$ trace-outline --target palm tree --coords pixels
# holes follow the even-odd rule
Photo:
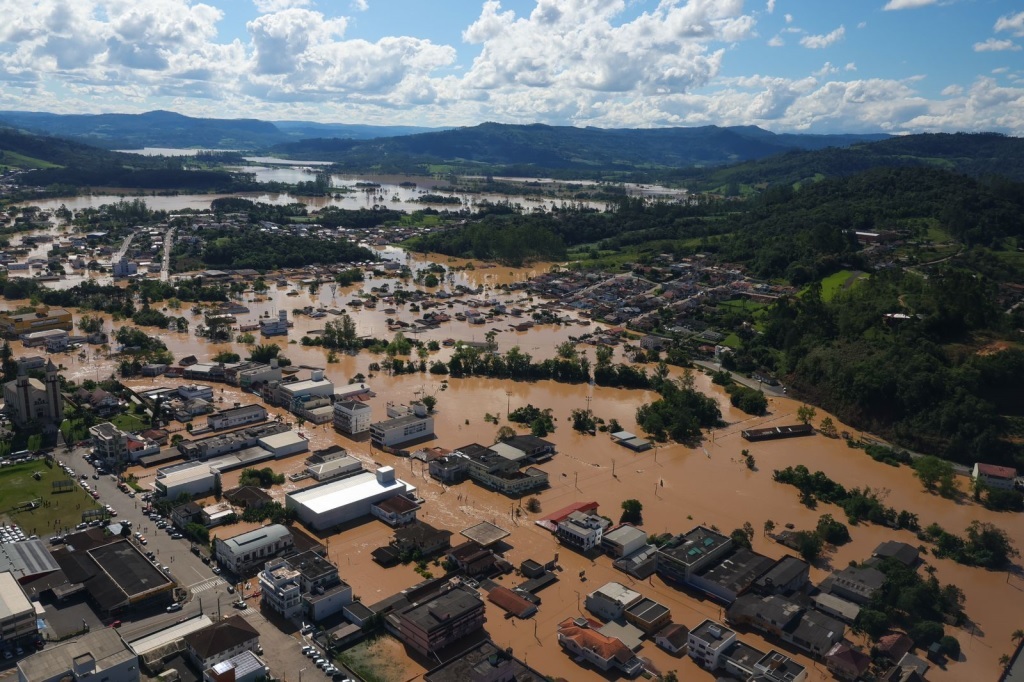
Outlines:
[[[1019,644],[1022,639],[1024,639],[1024,629],[1017,629],[1011,633],[1011,638],[1015,643]]]
[[[1009,665],[1011,661],[1011,657],[1007,654],[1003,654],[999,659],[999,663],[1004,669]]]

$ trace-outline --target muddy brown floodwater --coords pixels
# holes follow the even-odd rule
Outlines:
[[[557,622],[580,613],[585,594],[609,581],[621,581],[671,608],[674,620],[691,627],[706,617],[721,618],[718,604],[698,600],[653,578],[640,584],[612,567],[607,557],[593,562],[558,545],[551,534],[532,523],[536,518],[576,501],[598,501],[601,513],[617,519],[623,499],[635,498],[643,501],[643,529],[649,533],[682,532],[702,522],[727,533],[749,521],[755,527],[754,549],[775,558],[788,552],[761,533],[764,520],[810,529],[824,512],[843,519],[842,510],[823,503],[814,511],[799,505],[795,488],[772,482],[772,470],[799,463],[820,470],[846,487],[867,486],[882,491],[886,504],[918,514],[922,526],[935,522],[958,534],[973,520],[990,521],[1006,531],[1018,547],[1024,546],[1024,527],[1018,515],[993,513],[967,500],[950,501],[925,492],[908,467],[896,468],[872,461],[863,451],[821,436],[752,444],[741,439],[740,430],[761,425],[794,423],[797,401],[771,397],[769,417],[753,418],[732,408],[726,395],[704,375],[696,375],[696,387],[719,400],[726,425],[696,449],[670,443],[638,454],[613,444],[607,434],[579,435],[569,427],[570,410],[589,405],[597,417],[617,419],[625,429],[636,431],[635,408],[657,398],[652,392],[544,382],[516,382],[474,378],[448,380],[430,374],[376,375],[367,380],[377,395],[369,402],[378,417],[388,401],[406,402],[426,393],[437,397],[436,444],[450,449],[473,442],[493,443],[498,426],[483,419],[528,404],[553,409],[557,428],[549,437],[559,453],[542,467],[550,475],[551,487],[536,495],[543,506],[539,515],[529,514],[519,503],[467,483],[446,490],[426,475],[425,464],[385,454],[336,434],[329,426],[303,427],[313,449],[339,443],[365,462],[391,465],[426,498],[421,520],[456,533],[484,519],[511,530],[509,558],[515,566],[528,557],[543,562],[559,555],[560,581],[542,592],[539,614],[526,621],[508,620],[488,602],[486,629],[493,639],[548,675],[574,680],[602,680],[598,672],[579,666],[560,649],[556,639]],[[1000,655],[1012,652],[1011,633],[1023,626],[1024,582],[1018,575],[966,567],[927,555],[926,560],[942,583],[955,583],[965,592],[970,629],[947,628],[962,644],[963,660],[929,671],[928,679],[940,681],[997,679]],[[369,521],[326,538],[331,558],[359,597],[369,604],[421,580],[411,566],[383,569],[370,559],[370,550],[387,543],[392,531],[377,521]],[[419,336],[424,339],[481,339],[488,329],[501,329],[496,340],[502,351],[516,344],[537,358],[553,356],[555,345],[594,327],[538,327],[523,333],[510,332],[508,318],[481,326],[453,322]],[[913,534],[872,525],[851,526],[851,543],[827,553],[813,568],[812,579],[819,582],[832,570],[866,559],[877,544],[890,538],[920,545]],[[369,376],[368,364],[382,359],[365,352],[325,365],[326,351],[287,342],[281,337],[259,341],[280,343],[294,363],[324,367],[335,384],[345,384],[357,371]],[[322,291],[314,302],[307,292],[288,297],[284,289],[272,290],[263,302],[247,302],[253,313],[239,316],[242,323],[265,311],[311,305],[340,308],[358,287]],[[90,347],[84,360],[73,354],[57,355],[72,380],[110,376],[117,362]],[[204,360],[225,349],[246,353],[240,344],[212,345],[187,334],[160,334],[177,359],[191,353]],[[400,307],[391,315],[348,307],[361,332],[386,337],[385,317],[411,320],[419,315]],[[639,652],[662,671],[676,670],[684,680],[698,669],[687,659],[673,658],[647,641]],[[474,284],[491,286],[528,277],[528,271],[493,268],[458,274]],[[394,641],[381,646],[403,672],[394,679],[413,679],[425,670]],[[288,338],[295,340],[329,320],[297,317]],[[226,405],[255,400],[232,387],[216,385],[216,396]],[[273,463],[284,474],[302,469],[303,455]],[[823,666],[801,656],[793,656],[807,666],[813,680],[829,676]],[[282,502],[287,491],[310,484],[305,481],[276,488],[271,493]],[[172,379],[128,381],[134,387],[176,384]],[[772,646],[751,632],[742,638],[765,652]],[[748,470],[740,453],[747,448],[756,459],[756,471]],[[521,293],[492,292],[498,298],[524,299]],[[36,353],[14,342],[15,355]],[[224,483],[225,489],[237,481],[238,472],[230,473]],[[154,471],[138,471],[145,484]],[[384,280],[370,280],[361,287],[379,286]],[[194,325],[201,319],[182,309]],[[510,587],[517,582],[511,575],[502,581]],[[702,671],[695,679],[711,679]],[[585,569],[586,583],[577,577]]]

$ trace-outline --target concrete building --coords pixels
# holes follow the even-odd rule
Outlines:
[[[337,455],[327,458],[311,457],[307,462],[306,473],[319,482],[324,482],[357,474],[363,471],[361,461],[347,454],[342,449]],[[310,461],[315,459],[318,461]]]
[[[1014,487],[1017,474],[1016,468],[979,463],[975,463],[972,472],[972,480],[976,483],[980,483],[990,488],[1008,490]]]
[[[73,328],[72,314],[63,308],[49,308],[45,306],[39,306],[34,311],[20,314],[0,313],[0,335],[9,339],[14,339],[23,334],[54,329],[58,329],[70,332]]]
[[[49,360],[45,367],[45,378],[43,382],[28,377],[21,368],[15,380],[5,383],[3,389],[5,408],[14,423],[22,428],[32,422],[37,423],[45,429],[56,429],[63,420],[64,410],[64,402],[61,394],[57,367]]]
[[[605,621],[620,619],[628,608],[643,600],[643,595],[617,582],[611,582],[586,595],[585,606],[589,611]]]
[[[736,633],[723,625],[707,618],[689,632],[687,643],[687,653],[693,660],[704,668],[712,671],[722,666],[722,659],[724,654],[736,641]]]
[[[333,422],[335,430],[350,435],[357,435],[370,431],[372,419],[372,409],[370,405],[359,400],[346,400],[333,403]]]
[[[297,511],[299,519],[311,528],[317,530],[324,530],[371,514],[371,505],[396,495],[415,493],[415,488],[396,477],[392,467],[380,467],[374,472],[365,472],[298,491],[286,494],[286,507]]]
[[[272,358],[268,364],[255,362],[240,363],[235,369],[226,371],[225,378],[229,384],[238,386],[246,390],[252,389],[256,385],[263,385],[272,381],[280,381],[282,377],[282,371],[276,358]]]
[[[425,674],[423,678],[424,682],[545,682],[548,678],[488,639],[466,650]]]
[[[68,332],[60,329],[50,329],[50,330],[30,332],[20,335],[19,338],[25,348],[40,347],[45,347],[48,352],[59,352],[67,349],[70,342]]]
[[[699,526],[686,533],[676,536],[659,549],[657,571],[660,576],[677,583],[688,583],[692,575],[718,561],[732,550],[732,542],[730,538],[707,527]]]
[[[277,319],[260,319],[259,323],[261,335],[269,337],[270,336],[287,335],[289,326],[286,310],[279,311]]]
[[[612,530],[604,533],[600,543],[603,550],[615,559],[626,557],[646,546],[648,538],[645,532],[629,524],[624,524]]]
[[[218,474],[212,471],[209,465],[203,462],[188,462],[159,469],[153,484],[154,490],[163,498],[169,500],[176,500],[184,493],[190,496],[199,496],[207,494],[215,489]]]
[[[128,458],[128,434],[122,431],[110,422],[103,422],[89,428],[89,432],[92,437],[92,449],[93,455],[101,458],[107,464],[122,462]]]
[[[476,591],[449,583],[440,594],[422,603],[416,603],[390,613],[385,619],[385,627],[401,641],[423,655],[428,656],[481,629],[486,621],[485,605]]]
[[[180,398],[185,401],[192,400],[202,400],[212,402],[214,398],[214,391],[212,386],[196,384],[188,384],[177,387],[177,392]]]
[[[261,565],[273,558],[292,552],[294,548],[294,539],[287,527],[280,524],[273,524],[226,539],[216,538],[214,556],[221,565],[236,574],[243,575],[253,568]]]
[[[371,443],[377,448],[396,448],[404,444],[428,439],[434,437],[434,420],[422,403],[416,402],[409,406],[400,405],[398,406],[388,405],[387,410],[388,419],[371,424]]]
[[[138,682],[140,678],[138,658],[122,640],[114,628],[99,628],[78,637],[68,643],[54,646],[18,661],[18,682]]]
[[[205,670],[221,662],[229,660],[244,651],[255,651],[259,643],[259,633],[241,615],[234,615],[185,636],[186,653],[199,670]]]
[[[298,432],[294,431],[285,431],[283,432],[264,436],[257,439],[257,444],[264,449],[271,453],[275,459],[279,459],[308,450],[308,440]]]
[[[669,608],[649,598],[645,598],[631,605],[624,611],[626,622],[636,627],[649,636],[659,631],[671,621],[671,612]]]
[[[277,403],[293,412],[313,407],[312,403],[318,398],[325,400],[329,405],[334,393],[334,383],[324,377],[323,369],[312,370],[310,379],[291,382],[281,382],[277,387]]]
[[[7,646],[25,644],[30,639],[35,639],[38,635],[36,610],[34,605],[13,573],[9,571],[5,571],[0,574],[0,642]]]
[[[611,523],[606,519],[595,514],[587,514],[579,511],[570,513],[564,520],[559,522],[556,527],[556,535],[561,543],[571,547],[578,551],[585,552],[600,546],[603,536],[603,530]]]
[[[219,411],[212,414],[207,418],[207,425],[214,430],[222,430],[265,421],[268,415],[267,409],[260,405],[254,404]]]
[[[184,441],[178,444],[178,450],[186,457],[190,459],[204,460],[210,458],[235,452],[256,446],[261,438],[289,431],[290,427],[284,424],[273,422],[253,425],[246,428],[194,441]]]
[[[279,558],[269,561],[259,575],[259,581],[263,604],[286,618],[302,617],[307,622],[319,622],[339,612],[353,601],[351,586],[340,579],[337,567],[315,552],[309,551],[287,558]]]
[[[805,652],[822,658],[845,635],[845,626],[840,622],[813,609],[808,609],[777,595],[762,597],[754,595],[742,595],[728,609],[729,622],[739,625],[746,625],[793,645]]]

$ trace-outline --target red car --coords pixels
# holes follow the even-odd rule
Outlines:
[[[122,621],[120,620],[116,620],[110,624],[110,627],[114,628],[118,628],[122,625]]]

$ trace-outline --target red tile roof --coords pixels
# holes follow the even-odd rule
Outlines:
[[[558,631],[560,635],[575,642],[581,647],[592,651],[605,661],[615,659],[623,663],[629,661],[633,656],[632,651],[618,638],[606,636],[592,628],[601,627],[601,624],[587,619],[587,626],[579,626],[574,619],[567,619],[559,624]]]
[[[596,511],[598,507],[598,502],[578,502],[572,504],[544,517],[543,521],[549,521],[554,524],[564,521],[568,516],[577,511],[587,513]]]
[[[488,600],[497,605],[499,608],[520,618],[526,618],[538,609],[534,604],[507,588],[502,586],[497,586],[488,593]]]
[[[978,463],[977,466],[979,474],[993,478],[1012,479],[1016,477],[1017,472],[1014,468],[1002,466]]]

